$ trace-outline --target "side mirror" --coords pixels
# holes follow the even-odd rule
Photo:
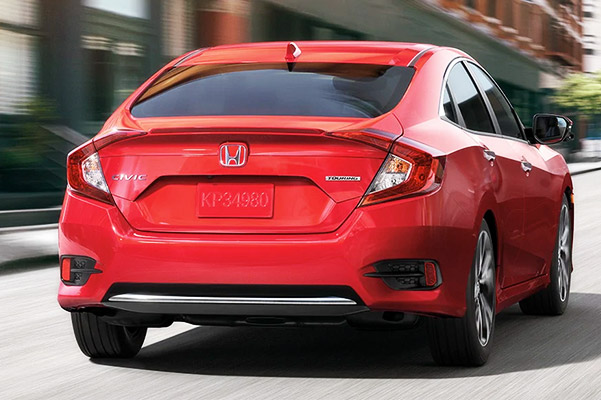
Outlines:
[[[543,144],[553,144],[573,139],[573,135],[571,129],[573,124],[571,120],[562,116],[551,114],[536,114],[533,119],[532,138],[536,142]]]

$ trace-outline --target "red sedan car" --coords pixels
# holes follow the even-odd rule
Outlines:
[[[404,327],[426,321],[433,357],[439,364],[482,365],[490,354],[496,313],[517,301],[528,314],[561,314],[566,308],[570,288],[573,217],[572,181],[563,157],[545,145],[571,139],[571,121],[563,117],[539,113],[530,128],[524,128],[508,100],[490,76],[477,62],[459,50],[420,44],[372,42],[284,42],[226,46],[193,51],[169,63],[132,94],[108,120],[99,134],[73,151],[68,158],[68,184],[59,229],[61,281],[58,301],[71,314],[75,335],[82,352],[91,357],[132,357],[140,350],[148,327],[165,327],[178,320],[201,325],[249,325],[294,326],[347,323],[353,326]]]

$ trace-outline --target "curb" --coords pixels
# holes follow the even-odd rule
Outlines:
[[[31,231],[39,230],[54,229],[58,229],[58,223],[52,223],[50,224],[31,225],[25,226],[4,227],[0,227],[0,234],[7,233],[11,233]]]
[[[0,275],[8,272],[39,268],[44,266],[44,264],[58,265],[58,248],[56,244],[58,224],[46,224],[42,225],[36,225],[4,228],[0,228],[0,271]],[[39,244],[36,240],[40,240]]]
[[[58,254],[46,255],[34,257],[24,258],[7,261],[0,263],[0,276],[30,270],[34,270],[44,266],[49,267],[56,267],[58,270]]]
[[[579,171],[571,172],[570,171],[570,175],[573,176],[582,174],[590,172],[593,172],[601,170],[601,166],[593,168]]]
[[[49,224],[57,223],[59,219],[62,206],[57,207],[36,209],[8,210],[4,210],[0,211],[0,228],[13,227],[21,227],[30,225]]]

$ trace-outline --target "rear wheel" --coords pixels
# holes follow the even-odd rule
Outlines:
[[[72,319],[72,323],[76,340],[82,352],[89,357],[94,358],[129,358],[134,356],[138,353],[142,346],[147,332],[147,328],[117,326],[108,324],[92,313],[86,312],[73,312],[71,315]]]
[[[495,266],[495,257],[492,237],[486,221],[482,221],[466,292],[466,312],[463,318],[431,318],[428,322],[428,332],[431,352],[434,359],[439,365],[452,365],[479,366],[484,364],[489,357],[495,322],[496,283]]]
[[[564,196],[560,213],[558,231],[550,271],[550,283],[546,288],[519,302],[521,310],[526,314],[533,315],[560,315],[564,313],[568,303],[571,279],[572,259],[572,226],[568,202]]]

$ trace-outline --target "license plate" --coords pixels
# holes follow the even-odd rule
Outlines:
[[[237,183],[229,184],[225,183],[198,183],[197,200],[197,216],[201,218],[272,218],[273,212],[274,184],[252,183],[241,184]]]

